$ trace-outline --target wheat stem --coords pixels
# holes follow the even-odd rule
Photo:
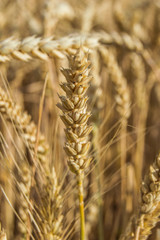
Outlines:
[[[85,240],[85,221],[84,206],[84,201],[83,186],[83,182],[84,174],[82,170],[80,170],[78,174],[78,181],[79,195],[78,193],[79,197],[79,203],[80,219],[80,240]]]
[[[98,197],[98,201],[97,199],[98,207],[98,211],[99,209],[98,216],[98,224],[99,240],[104,240],[103,225],[103,205],[102,190],[100,178],[100,157],[98,153],[98,140],[97,142],[98,136],[98,125],[95,124],[93,130],[93,138],[92,142],[94,151],[94,159],[96,174],[97,178],[97,182],[98,192],[97,191]]]

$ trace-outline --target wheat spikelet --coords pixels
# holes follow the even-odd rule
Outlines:
[[[87,125],[87,121],[91,114],[87,110],[87,103],[88,98],[84,96],[89,86],[89,83],[91,79],[91,76],[89,76],[89,69],[90,63],[87,58],[87,56],[81,48],[75,55],[68,56],[69,64],[69,69],[63,69],[61,70],[65,77],[67,81],[67,83],[62,82],[61,87],[65,92],[67,96],[60,96],[61,104],[58,104],[58,107],[62,110],[63,114],[61,118],[64,123],[66,127],[65,131],[67,140],[64,148],[68,156],[68,165],[71,171],[77,175],[79,191],[80,220],[81,224],[81,240],[85,240],[85,224],[84,213],[83,190],[83,180],[84,170],[87,166],[91,160],[88,156],[88,151],[90,147],[90,143],[88,139],[88,136],[92,129],[92,127]]]

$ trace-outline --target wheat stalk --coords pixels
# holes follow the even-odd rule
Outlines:
[[[136,172],[137,186],[139,186],[141,182],[142,177],[143,161],[144,148],[145,140],[145,136],[144,131],[146,126],[146,122],[148,114],[149,98],[149,94],[150,96],[149,90],[147,93],[147,88],[145,88],[145,83],[147,86],[146,77],[145,66],[141,56],[135,53],[134,52],[131,56],[131,66],[132,74],[134,82],[134,96],[136,104],[135,113],[133,114],[134,120],[137,125],[137,144],[135,154],[135,156],[133,157],[136,169]]]
[[[61,118],[64,123],[66,127],[65,131],[67,140],[64,148],[68,156],[68,165],[71,171],[75,173],[77,177],[78,186],[79,192],[79,204],[80,214],[81,236],[81,240],[85,240],[85,220],[84,211],[83,190],[83,186],[84,170],[90,162],[90,159],[87,154],[90,146],[90,143],[88,139],[88,136],[92,129],[92,127],[87,125],[87,121],[91,114],[87,110],[87,105],[86,103],[88,98],[84,96],[89,86],[89,83],[91,79],[89,75],[89,69],[90,63],[87,58],[87,56],[81,48],[75,55],[68,56],[69,64],[69,69],[63,69],[61,70],[67,81],[67,83],[62,82],[61,87],[65,92],[67,96],[60,96],[61,104],[58,104],[58,107],[62,110],[63,114]]]

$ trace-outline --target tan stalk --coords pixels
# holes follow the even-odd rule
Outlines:
[[[133,115],[135,123],[137,130],[137,144],[135,153],[133,159],[136,169],[135,173],[136,171],[137,186],[139,186],[141,182],[142,178],[143,160],[144,149],[145,141],[145,133],[146,123],[148,112],[148,105],[149,107],[148,97],[149,93],[146,92],[145,83],[147,86],[146,79],[145,68],[144,63],[141,57],[134,53],[131,56],[131,66],[134,84],[134,95],[136,102],[136,107],[135,112]]]

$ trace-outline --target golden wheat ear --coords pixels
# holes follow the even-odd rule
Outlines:
[[[32,187],[32,177],[34,173],[32,165],[30,166],[26,162],[22,163],[21,170],[22,171],[20,185],[20,194],[19,215],[22,221],[18,223],[19,233],[19,237],[26,238],[27,234],[30,234],[26,227],[29,225],[30,215],[27,213],[30,212],[30,206],[29,201],[32,200],[30,193],[31,187],[35,188],[38,186],[44,187],[39,197],[31,204],[34,204],[36,209],[40,216],[41,217],[36,219],[37,223],[41,228],[42,233],[45,239],[54,238],[59,239],[62,234],[62,221],[63,217],[61,213],[62,203],[61,205],[62,199],[60,194],[60,190],[54,166],[51,173],[48,162],[48,153],[49,147],[44,137],[40,132],[39,136],[39,140],[37,148],[37,154],[35,154],[35,150],[37,131],[37,127],[35,123],[31,120],[31,116],[26,113],[22,111],[21,107],[15,103],[13,101],[9,95],[0,87],[0,113],[13,123],[20,134],[20,136],[24,141],[26,145],[29,149],[33,160],[35,165],[39,164],[37,165],[40,167],[36,169],[37,173],[43,175],[43,181],[41,181],[37,178],[35,178],[35,182]],[[52,214],[54,210],[57,214]],[[32,231],[36,230],[32,227]],[[37,186],[34,186],[36,182]],[[37,208],[37,202],[39,203]]]
[[[88,140],[88,135],[92,130],[92,126],[88,126],[87,122],[92,113],[87,111],[87,101],[88,97],[84,96],[89,86],[89,83],[91,79],[89,75],[89,70],[90,62],[88,62],[87,56],[80,49],[75,56],[68,56],[69,64],[70,69],[61,69],[61,70],[67,81],[67,82],[61,84],[62,89],[66,92],[66,96],[59,96],[61,103],[57,105],[64,113],[60,116],[66,127],[65,132],[67,140],[64,148],[68,156],[68,164],[71,170],[72,171],[77,174],[79,170],[84,170],[85,166],[89,160],[87,154],[90,146],[90,142]]]
[[[139,211],[135,216],[133,220],[132,218],[130,222],[131,227],[127,229],[123,236],[119,239],[122,240],[129,240],[133,239],[146,240],[152,232],[152,230],[160,220],[160,182],[159,178],[160,172],[160,154],[159,154],[154,162],[149,168],[149,172],[145,175],[144,180],[142,183],[141,190],[141,202],[140,206]]]
[[[85,224],[84,213],[83,190],[83,182],[84,170],[87,166],[91,160],[88,156],[88,152],[90,147],[89,137],[88,139],[89,134],[92,130],[92,126],[88,126],[87,122],[91,114],[87,109],[87,101],[88,97],[85,96],[87,90],[89,86],[89,83],[92,77],[89,76],[90,68],[91,63],[88,60],[88,56],[81,47],[75,55],[68,56],[69,65],[69,69],[60,69],[65,77],[67,82],[60,84],[65,93],[65,96],[60,96],[61,104],[58,104],[58,106],[62,111],[62,115],[60,116],[66,127],[65,131],[66,137],[66,141],[64,149],[68,157],[68,165],[71,171],[75,173],[77,177],[79,192],[80,217],[81,223],[81,240],[85,240]]]
[[[153,164],[150,166],[148,174],[145,175],[144,180],[142,183],[141,192],[141,205],[139,215],[137,222],[138,226],[137,228],[139,233],[139,238],[144,240],[148,238],[148,237],[151,233],[152,230],[160,220],[159,218],[160,214],[160,181],[159,177],[160,169],[160,154],[159,154]]]

